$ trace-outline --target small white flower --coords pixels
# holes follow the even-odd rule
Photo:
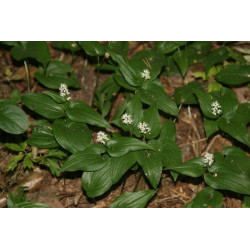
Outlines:
[[[68,96],[66,100],[68,100],[72,97],[70,97],[67,95],[70,95],[70,93],[66,84],[65,83],[61,83],[59,89],[61,98],[62,97],[63,97]]]
[[[145,122],[139,122],[137,126],[141,133],[144,134],[150,134],[151,129],[150,129],[149,125]]]
[[[216,116],[217,115],[218,115],[222,114],[221,105],[217,102],[219,101],[216,101],[211,104],[212,114]]]
[[[133,122],[132,116],[129,114],[125,113],[121,116],[122,122],[126,125],[131,125]]]
[[[211,154],[207,152],[204,156],[203,158],[203,162],[207,167],[207,165],[210,166],[212,165],[214,161],[214,157],[213,154]]]
[[[105,132],[101,131],[100,130],[97,134],[97,142],[101,142],[100,143],[104,144],[108,141],[110,140],[108,136]]]
[[[141,77],[145,79],[145,80],[149,80],[151,78],[150,73],[151,72],[147,69],[144,69],[142,73],[141,71]]]
[[[106,51],[105,56],[107,59],[110,57],[110,54],[107,52]]]

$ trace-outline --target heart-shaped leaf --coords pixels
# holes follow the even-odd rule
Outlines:
[[[52,125],[46,120],[39,120],[32,123],[32,133],[28,140],[28,144],[39,148],[54,148],[59,146],[53,135],[52,130]]]
[[[128,52],[129,48],[129,43],[126,41],[110,41],[107,45],[108,50],[114,51],[116,53],[123,55],[125,57],[127,57]]]
[[[113,184],[117,183],[126,172],[135,164],[136,160],[133,152],[131,152],[127,154],[122,156],[123,157],[114,157],[110,158],[109,163],[110,172],[112,183]]]
[[[144,208],[152,198],[155,195],[156,191],[154,190],[139,190],[141,191],[131,192],[126,192],[122,194],[111,203],[110,208]]]
[[[74,102],[70,102],[66,109],[67,116],[73,121],[78,122],[82,122],[100,127],[108,128],[112,128],[111,127],[105,119],[96,111],[90,107],[87,103],[80,101],[72,101]]]
[[[218,153],[214,153],[215,163],[210,167],[208,169],[210,173],[206,174],[204,179],[207,184],[213,188],[218,189],[227,190],[243,194],[250,194],[250,160],[246,154],[240,148],[234,147],[227,147],[229,146],[223,148],[222,154]]]
[[[112,186],[112,182],[110,172],[109,164],[106,165],[106,166],[99,170],[94,172],[84,172],[82,176],[82,185],[83,189],[87,192],[88,197],[95,198],[93,197],[97,197],[103,194],[108,191],[111,187]]]
[[[66,120],[58,119],[53,124],[53,133],[57,141],[60,145],[61,146],[72,153],[79,152],[77,151],[82,151],[92,143],[92,134],[85,123],[80,123],[74,122],[70,120]]]
[[[116,137],[118,138],[113,138],[106,143],[108,150],[107,150],[110,156],[115,157],[120,157],[130,152],[146,149],[150,150],[154,150],[154,148],[148,144],[144,142],[134,138],[130,137]]]
[[[68,50],[74,53],[75,52],[81,50],[81,48],[78,44],[77,42],[73,41],[52,41],[52,46],[55,48],[59,49]]]
[[[160,181],[162,173],[162,165],[163,167],[162,160],[162,156],[160,152],[158,151],[154,151],[140,150],[142,151],[138,151],[135,153],[137,162],[141,165],[146,177],[147,177],[154,189],[156,189]],[[155,141],[150,141],[152,146],[154,146],[156,149],[158,145],[159,144]]]
[[[164,90],[164,89],[155,84],[151,82],[146,82],[139,90],[138,92],[140,96],[141,101],[149,105],[156,104],[157,108],[168,114],[175,116],[179,115],[178,114],[178,109],[175,103],[167,94]]]
[[[60,96],[60,94],[50,91],[43,91],[42,93],[46,95],[51,97],[55,102],[60,103],[65,103],[66,101],[66,97],[64,97]]]
[[[62,117],[65,116],[64,106],[61,104],[56,103],[53,99],[46,95],[39,93],[30,93],[28,94],[27,94],[22,97],[22,101],[24,104],[26,106],[33,111],[49,119],[57,119]]]
[[[20,134],[24,133],[27,129],[29,125],[27,116],[26,115],[20,108],[14,105],[10,104],[3,104],[1,105],[0,106],[0,129],[1,129],[8,133],[13,134]]]
[[[96,171],[101,169],[106,166],[109,160],[106,154],[102,156],[101,154],[105,152],[105,148],[101,145],[92,145],[82,151],[72,154],[64,164],[62,168],[61,167],[61,172],[66,171],[67,171],[71,172],[80,170],[83,171]]]
[[[50,61],[46,70],[46,71],[42,68],[40,67],[35,73],[35,78],[43,85],[48,88],[53,89],[59,89],[61,83],[65,83],[69,87],[75,88],[79,88],[80,86],[78,82],[74,73],[74,70],[67,64],[63,62],[59,61]]]
[[[223,195],[219,192],[211,188],[203,188],[196,196],[193,200],[186,204],[184,207],[189,208],[220,208],[223,206],[224,198],[223,200]]]

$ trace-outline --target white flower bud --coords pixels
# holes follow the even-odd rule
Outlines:
[[[141,77],[145,79],[145,80],[149,80],[151,78],[150,73],[151,72],[147,69],[144,69],[142,73],[141,71]]]

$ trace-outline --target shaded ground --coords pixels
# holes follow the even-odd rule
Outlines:
[[[28,186],[29,190],[27,196],[29,200],[45,203],[53,207],[109,207],[110,204],[121,192],[134,190],[136,181],[140,178],[140,173],[130,172],[110,191],[97,199],[88,199],[81,187],[81,173],[66,174],[59,178],[53,177],[48,169],[39,167],[35,167],[33,171],[23,170],[21,165],[12,173],[4,173],[4,167],[8,164],[8,160],[12,155],[0,142],[0,207],[6,207],[6,198],[9,192],[15,190],[19,186]],[[177,142],[182,151],[184,161],[200,155],[207,151],[211,153],[222,150],[225,145],[233,145],[229,140],[217,135],[208,140],[205,137],[203,126],[203,118],[198,107],[183,107],[176,123],[177,133]],[[196,195],[205,185],[201,177],[197,179],[185,177],[179,177],[175,184],[168,172],[164,172],[162,178],[157,194],[149,203],[148,207],[181,207],[188,202],[193,199]],[[91,105],[92,103],[96,80],[96,73],[93,65],[85,61],[81,55],[74,55],[50,48],[51,58],[63,61],[72,65],[82,89],[71,92],[72,100],[82,100]],[[0,98],[8,98],[11,92],[14,88],[18,88],[22,93],[26,93],[27,89],[24,68],[21,64],[14,64],[9,52],[4,52],[0,49]],[[183,85],[182,78],[178,75],[169,77],[163,76],[160,79],[165,87],[167,93],[172,97],[175,88]],[[241,195],[224,192],[225,196],[224,207],[241,207],[242,203],[242,197]],[[234,90],[238,97],[240,103],[250,101],[250,94],[247,87],[241,87]],[[9,83],[4,80],[4,73],[9,65],[12,73],[19,73],[21,80],[18,82],[13,82]],[[149,47],[148,43],[130,42],[130,56],[140,50]],[[31,84],[33,92],[40,92],[45,89],[36,82],[33,77],[36,67],[30,66],[31,74]],[[191,77],[192,72],[203,70],[203,65],[199,64],[189,68],[187,76],[188,82],[195,80]],[[137,190],[150,188],[146,179],[143,176],[138,183]],[[99,85],[111,75],[100,73]],[[115,107],[122,101],[122,95],[120,95],[115,104],[112,113],[115,111]],[[34,119],[29,117],[31,124]],[[0,132],[1,139],[4,132]]]

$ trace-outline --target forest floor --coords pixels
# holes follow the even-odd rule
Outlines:
[[[5,148],[0,139],[0,207],[6,207],[7,199],[9,192],[16,190],[19,186],[28,186],[27,196],[30,201],[44,203],[50,206],[59,208],[68,207],[90,208],[91,207],[109,207],[111,202],[123,192],[135,190],[135,181],[139,179],[137,190],[150,188],[147,181],[144,177],[139,178],[139,172],[128,172],[124,178],[108,192],[104,195],[96,199],[89,199],[84,192],[81,186],[81,174],[76,173],[72,174],[65,174],[58,178],[52,176],[48,168],[35,166],[31,171],[23,169],[22,164],[13,172],[7,173],[4,170],[13,154]],[[184,161],[201,155],[206,151],[213,153],[217,151],[221,151],[225,145],[232,145],[231,141],[217,135],[208,140],[206,139],[203,127],[203,118],[200,109],[192,106],[190,107],[184,106],[181,110],[176,124],[177,136],[177,143],[180,147],[182,151]],[[182,207],[188,202],[193,199],[196,195],[205,185],[202,178],[193,179],[179,176],[175,183],[168,172],[164,172],[157,193],[147,207],[170,208]],[[71,96],[72,100],[82,100],[92,105],[96,82],[96,72],[92,62],[86,62],[81,54],[72,55],[68,53],[54,49],[49,43],[51,58],[53,59],[60,60],[72,65],[82,89],[71,91]],[[7,98],[15,87],[23,94],[27,93],[27,83],[24,68],[22,64],[17,64],[11,57],[10,52],[0,50],[0,99]],[[183,81],[180,75],[175,75],[170,77],[165,76],[161,76],[160,80],[163,84],[167,93],[173,98],[175,88],[183,86]],[[224,203],[224,207],[241,207],[243,196],[226,192],[223,192],[225,196]],[[240,103],[250,101],[250,95],[248,87],[242,87],[233,89],[237,96]],[[148,47],[148,43],[138,42],[130,42],[129,57],[137,52]],[[34,74],[36,67],[30,66],[31,76],[31,86],[32,92],[40,92],[46,90],[34,80]],[[22,80],[10,83],[4,80],[4,71],[9,70],[14,74],[18,74]],[[195,80],[192,76],[193,71],[194,72],[203,70],[203,63],[189,67],[186,79],[189,82]],[[112,74],[100,73],[99,82],[99,86]],[[119,95],[115,104],[111,112],[111,117],[119,103],[123,101],[123,96]],[[35,120],[28,111],[30,123]],[[4,134],[0,132],[0,138]]]

